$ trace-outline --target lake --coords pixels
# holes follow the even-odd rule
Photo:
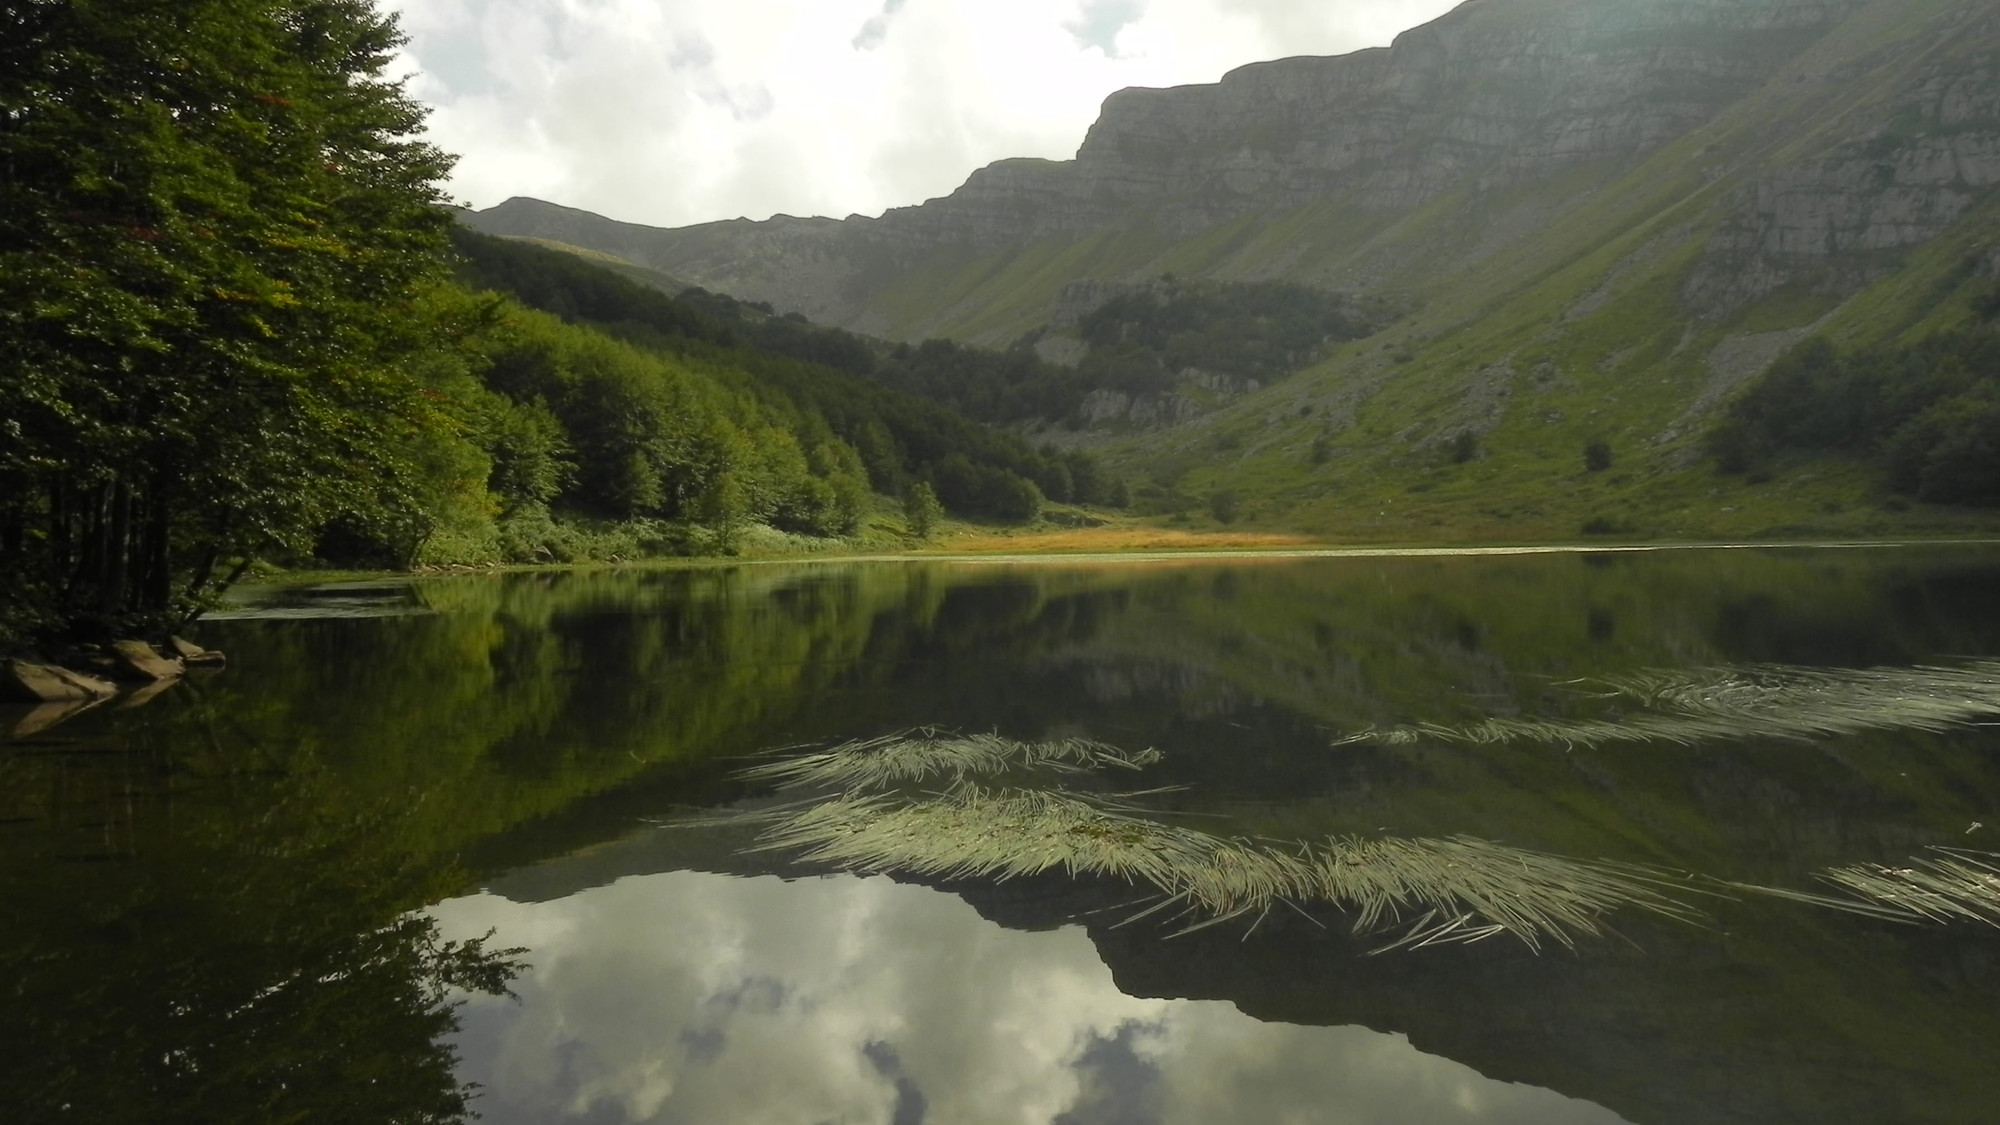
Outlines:
[[[10,1121],[452,1121],[465,1103],[489,1122],[1578,1123],[1975,1122],[2000,1098],[2000,546],[1940,546],[820,562],[500,574],[263,589],[191,631],[230,666],[80,714],[0,712],[0,846],[10,910],[0,952],[9,989],[0,1091]]]

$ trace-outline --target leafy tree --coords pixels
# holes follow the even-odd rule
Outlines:
[[[964,454],[954,452],[934,465],[936,493],[949,509],[1008,522],[1029,522],[1040,514],[1043,495],[1032,481],[1005,468],[973,461]]]
[[[1182,280],[1166,274],[1149,286],[1121,293],[1080,319],[1077,330],[1092,349],[1081,368],[1100,385],[1141,393],[1171,389],[1175,373],[1191,367],[1244,379],[1276,380],[1319,360],[1331,343],[1367,335],[1380,311],[1364,310],[1350,300],[1305,286],[1282,282],[1238,283]]]
[[[903,506],[905,520],[911,535],[919,539],[929,539],[945,513],[935,491],[928,482],[920,481],[912,485],[905,495]]]
[[[1238,494],[1233,490],[1224,489],[1212,494],[1209,501],[1210,514],[1218,522],[1224,524],[1234,523],[1241,513],[1241,503]]]
[[[1934,502],[2000,506],[2000,400],[2000,336],[1978,329],[1940,333],[1906,345],[1845,352],[1817,337],[1785,354],[1735,401],[1709,437],[1724,472],[1760,471],[1763,463],[1786,451],[1810,451],[1862,457],[1880,464],[1890,489]]]
[[[0,320],[0,556],[10,577],[6,615],[13,630],[155,626],[199,601],[234,559],[308,547],[320,527],[338,516],[378,524],[415,505],[410,451],[451,423],[402,365],[425,346],[428,329],[414,302],[435,277],[448,216],[437,206],[446,157],[415,139],[423,111],[383,74],[400,35],[366,0],[75,0],[0,6]]]
[[[1886,445],[1885,458],[1892,488],[1931,502],[1992,506],[2000,505],[2000,387],[1987,384],[1974,392],[1944,400],[1895,432]]]
[[[561,502],[601,518],[701,518],[681,505],[674,488],[654,499],[634,490],[653,474],[646,443],[661,427],[645,417],[643,384],[708,387],[693,400],[677,389],[668,412],[686,426],[736,428],[750,437],[751,454],[712,461],[703,471],[751,472],[741,511],[787,529],[840,536],[858,527],[868,491],[902,496],[914,480],[930,479],[942,503],[963,514],[1002,519],[1033,519],[1044,498],[1104,503],[1111,486],[1088,453],[1031,449],[1019,436],[982,426],[958,410],[989,421],[1035,413],[1014,411],[1022,403],[1055,403],[1072,378],[1022,350],[994,353],[942,340],[891,346],[694,288],[675,298],[560,251],[461,230],[452,236],[467,283],[503,287],[533,307],[619,338],[633,362],[657,372],[617,391],[622,403],[608,413],[598,392],[580,389],[576,353],[609,347],[601,338],[587,347],[546,322],[516,316],[506,343],[492,350],[485,380],[490,389],[519,403],[540,396],[563,422],[578,469]]]

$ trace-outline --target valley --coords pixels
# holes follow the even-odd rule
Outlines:
[[[1084,322],[1107,307],[1193,286],[1299,286],[1364,315],[1279,378],[1247,380],[1192,361],[1164,369],[1164,385],[1086,386],[1068,411],[1008,423],[1037,442],[1090,449],[1130,482],[1137,512],[1190,527],[1234,525],[1368,541],[1985,533],[1995,525],[1980,505],[1929,505],[1891,490],[1870,447],[1787,455],[1751,477],[1720,472],[1709,438],[1731,400],[1790,348],[1815,335],[1845,347],[1891,346],[1985,323],[2000,260],[2000,11],[1951,0],[1473,1],[1375,51],[1251,64],[1210,85],[1114,94],[1072,161],[1003,161],[977,171],[952,195],[870,217],[745,219],[662,231],[524,198],[460,217],[486,233],[551,240],[822,324],[907,344],[933,338],[1019,351],[1091,374]]]

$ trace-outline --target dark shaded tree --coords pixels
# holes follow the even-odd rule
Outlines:
[[[2000,402],[2000,338],[1987,328],[1942,332],[1913,343],[1848,352],[1819,337],[1809,340],[1787,353],[1733,402],[1709,437],[1724,472],[1767,472],[1768,463],[1790,452],[1862,457],[1879,465],[1891,490],[1932,502],[2000,506]]]
[[[417,434],[449,427],[402,366],[430,331],[415,302],[437,275],[447,218],[436,186],[449,162],[416,138],[423,111],[383,74],[400,39],[394,23],[363,0],[74,0],[0,6],[0,351],[0,556],[9,575],[6,615],[13,632],[157,626],[198,603],[230,568],[266,551],[303,550],[334,517],[379,524],[409,505]]]

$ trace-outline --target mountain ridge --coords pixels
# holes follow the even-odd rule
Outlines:
[[[978,169],[952,194],[873,217],[731,220],[647,234],[630,223],[615,228],[626,257],[706,285],[831,323],[894,338],[962,334],[948,307],[911,319],[877,307],[896,287],[887,274],[926,264],[915,259],[1141,226],[1169,242],[1190,239],[1262,210],[1292,210],[1338,199],[1366,217],[1350,231],[1381,233],[1380,216],[1408,216],[1463,185],[1485,194],[1589,160],[1649,152],[1711,119],[1769,70],[1866,5],[1865,0],[1472,0],[1437,20],[1401,34],[1393,45],[1334,57],[1303,56],[1239,66],[1215,83],[1162,89],[1130,88],[1111,95],[1071,161],[1008,159]],[[540,235],[604,249],[604,236],[565,239],[579,215],[521,214],[523,201],[511,200],[473,220],[491,233]],[[1349,287],[1376,282],[1366,263],[1277,262],[1216,263],[1225,272],[1279,276]]]
[[[1158,479],[1161,510],[1190,510],[1202,493],[1232,488],[1269,500],[1249,516],[1352,534],[1545,534],[1601,505],[1674,510],[1635,532],[1739,534],[1778,524],[1790,509],[1876,503],[1855,481],[1745,507],[1755,517],[1703,510],[1687,470],[1703,457],[1699,437],[1729,394],[1809,330],[1867,342],[1965,319],[1969,287],[2000,274],[2000,7],[1942,0],[1473,0],[1383,49],[1251,64],[1210,85],[1115,93],[1072,161],[1003,161],[978,171],[953,195],[868,218],[740,220],[658,232],[517,200],[471,218],[476,225],[605,249],[703,285],[890,339],[940,335],[994,345],[1049,332],[1072,283],[1139,284],[1163,274],[1231,280],[1284,279],[1392,302],[1414,311],[1398,326],[1339,350],[1307,373],[1204,411],[1152,411],[1178,423],[1141,441],[1083,434]],[[1619,472],[1572,480],[1558,453],[1602,435],[1626,454]],[[1391,492],[1426,491],[1414,521],[1390,518]],[[1545,491],[1559,481],[1573,494],[1495,505],[1491,494]],[[1440,476],[1439,451],[1470,440],[1474,453]]]

